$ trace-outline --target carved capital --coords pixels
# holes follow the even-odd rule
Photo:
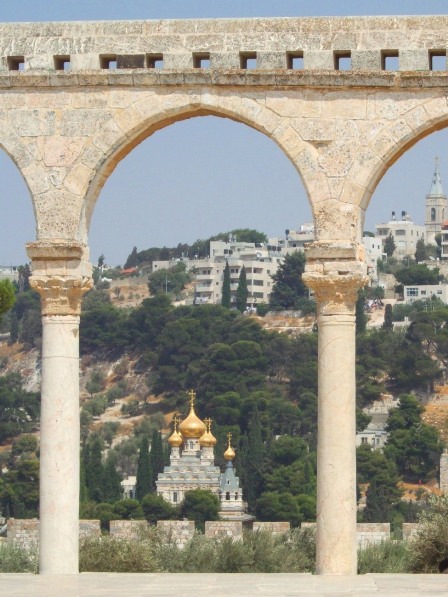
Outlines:
[[[41,295],[42,315],[79,315],[81,311],[81,303],[83,294],[92,288],[93,283],[90,277],[59,277],[55,276],[43,277],[32,276],[30,279],[30,287]]]
[[[303,281],[314,291],[317,302],[319,315],[354,314],[359,289],[367,284],[368,280],[367,276],[361,273],[351,273],[337,274],[331,273],[325,274],[313,272],[303,274]]]

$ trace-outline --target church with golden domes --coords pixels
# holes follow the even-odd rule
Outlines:
[[[175,506],[182,502],[187,491],[195,489],[206,489],[217,495],[220,501],[220,518],[226,520],[249,520],[254,518],[245,513],[242,491],[233,464],[235,452],[231,444],[231,433],[228,434],[228,444],[224,456],[227,464],[223,473],[214,463],[214,448],[217,442],[211,431],[211,419],[202,420],[195,414],[195,393],[192,389],[189,393],[190,403],[190,411],[188,415],[181,423],[177,417],[174,418],[174,430],[168,441],[171,448],[170,457],[170,465],[165,467],[163,472],[159,474],[156,482],[157,494]]]

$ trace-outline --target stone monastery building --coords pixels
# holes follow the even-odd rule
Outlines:
[[[165,467],[164,472],[159,474],[156,484],[157,488],[157,494],[175,506],[184,500],[185,492],[195,489],[206,489],[218,496],[220,501],[220,518],[230,520],[251,520],[253,517],[245,513],[246,505],[243,501],[242,491],[233,466],[235,452],[231,445],[231,433],[228,434],[228,444],[224,457],[227,463],[223,474],[214,463],[214,451],[217,441],[211,432],[211,419],[200,420],[194,411],[195,393],[192,389],[189,393],[190,399],[190,413],[180,424],[176,416],[174,420],[174,431],[168,440],[171,447],[170,465]]]

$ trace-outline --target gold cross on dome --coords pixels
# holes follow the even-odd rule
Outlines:
[[[231,444],[232,433],[230,431],[227,435],[228,442],[229,448]]]
[[[174,427],[174,431],[177,431],[178,425],[180,420],[178,416],[176,414],[173,419]]]
[[[196,396],[196,394],[193,389],[189,390],[188,395],[190,399],[190,405],[193,409],[194,405]]]
[[[212,420],[210,418],[206,418],[205,420],[204,418],[204,423],[205,421],[207,431],[211,432],[210,431]]]

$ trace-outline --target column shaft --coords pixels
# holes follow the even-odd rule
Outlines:
[[[79,500],[79,460],[80,438],[79,403],[79,316],[67,315],[43,315],[42,360],[40,474],[40,574],[78,574]]]
[[[356,475],[355,418],[355,319],[353,315],[322,315],[318,316],[319,348],[318,379],[318,445],[317,468],[317,574],[327,574],[351,575],[357,573],[356,530]]]

